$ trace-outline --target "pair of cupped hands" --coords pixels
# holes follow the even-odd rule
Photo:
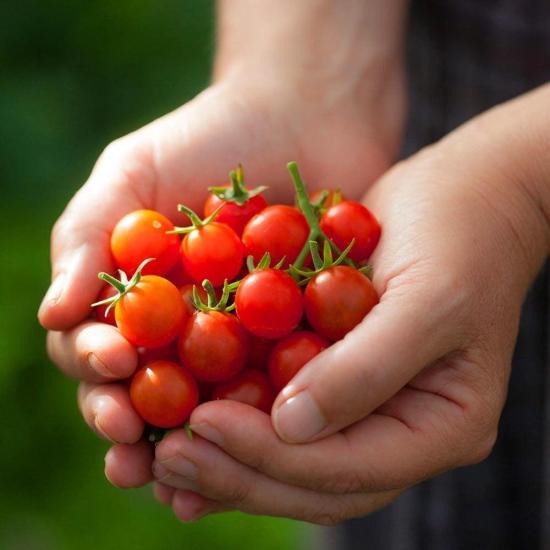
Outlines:
[[[242,85],[216,84],[182,108],[111,144],[99,158],[90,177],[54,226],[52,238],[52,283],[39,310],[39,320],[48,331],[47,344],[50,357],[63,373],[79,380],[78,403],[84,419],[95,432],[112,443],[105,460],[105,474],[116,487],[137,487],[153,481],[156,499],[172,506],[178,518],[187,521],[225,510],[295,518],[327,525],[366,514],[389,503],[408,487],[447,470],[482,460],[492,450],[505,397],[522,301],[542,259],[532,239],[532,224],[541,222],[507,148],[505,127],[512,111],[521,109],[512,103],[480,117],[440,141],[390,168],[396,149],[369,122],[369,113],[318,113],[311,104],[293,105],[276,97],[244,91]],[[268,199],[292,202],[292,186],[284,166],[296,159],[309,187],[339,187],[348,198],[363,199],[382,224],[382,238],[371,260],[380,302],[352,332],[308,363],[276,399],[271,416],[245,405],[226,401],[202,403],[191,415],[192,441],[182,429],[171,432],[156,448],[142,439],[144,425],[131,406],[125,379],[137,369],[137,353],[113,326],[90,320],[90,307],[102,284],[96,273],[113,270],[108,238],[115,223],[128,211],[151,207],[173,218],[177,202],[199,208],[208,186],[223,184],[231,167],[243,161],[249,185],[269,185]]]

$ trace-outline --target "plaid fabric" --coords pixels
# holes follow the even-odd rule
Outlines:
[[[501,422],[498,442],[490,458],[478,465],[447,473],[412,489],[390,507],[367,518],[349,522],[341,530],[330,534],[338,537],[337,548],[383,550],[550,549],[550,426],[544,406],[550,407],[550,376],[546,376],[550,360],[548,346],[550,331],[548,274],[545,269],[535,284],[525,304],[507,404]],[[411,109],[404,153],[409,154],[438,139],[460,124],[482,111],[550,80],[550,0],[412,0],[408,47]]]

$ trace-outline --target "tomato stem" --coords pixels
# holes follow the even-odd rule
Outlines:
[[[98,302],[91,304],[92,307],[109,304],[105,312],[105,316],[106,318],[111,310],[121,298],[136,286],[140,280],[142,275],[142,271],[146,265],[155,260],[155,258],[150,258],[143,260],[134,273],[131,279],[129,281],[126,272],[119,270],[120,280],[105,272],[101,272],[98,274],[98,278],[105,281],[115,288],[118,292],[114,296]]]
[[[287,168],[291,175],[295,187],[298,206],[305,218],[310,228],[310,232],[308,238],[296,260],[292,265],[298,269],[301,268],[310,250],[309,242],[321,239],[329,244],[336,254],[341,255],[339,248],[325,235],[320,226],[318,216],[315,208],[310,201],[307,192],[306,187],[302,179],[296,162],[292,161],[287,164]],[[344,258],[343,262],[352,267],[356,267],[350,258]]]
[[[212,223],[225,204],[222,204],[207,217],[202,219],[190,208],[182,204],[178,204],[177,208],[178,212],[183,213],[188,216],[191,222],[191,226],[180,227],[176,227],[172,230],[165,232],[168,234],[186,234],[191,232],[196,229]]]
[[[229,202],[233,202],[241,206],[243,205],[252,198],[266,190],[267,186],[259,186],[251,190],[247,189],[244,184],[244,176],[242,164],[239,164],[237,168],[229,173],[229,176],[232,184],[231,187],[223,186],[209,187],[208,190],[222,200]]]

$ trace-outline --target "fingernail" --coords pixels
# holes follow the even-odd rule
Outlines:
[[[209,424],[205,423],[199,423],[197,424],[191,424],[190,427],[191,431],[197,434],[203,438],[221,447],[223,444],[223,438],[220,432],[219,432]]]
[[[92,370],[93,370],[102,376],[110,378],[117,378],[108,368],[97,356],[95,353],[91,352],[87,356],[87,360]]]
[[[51,284],[45,295],[39,308],[39,315],[46,309],[56,304],[60,299],[64,289],[66,277],[65,273],[60,273],[54,280]]]
[[[311,396],[308,391],[303,391],[288,399],[274,411],[273,420],[275,429],[282,439],[289,442],[305,442],[312,438],[326,427],[327,423],[317,405]]]
[[[107,440],[113,443],[116,443],[105,431],[101,425],[100,421],[99,420],[99,415],[97,412],[94,416],[94,424],[96,428],[96,429],[100,434],[103,437]]]
[[[152,472],[155,477],[157,481],[161,481],[171,474],[170,470],[169,470],[164,466],[157,461],[154,461],[152,465]]]
[[[177,474],[190,480],[196,480],[198,477],[198,469],[196,465],[185,457],[178,455],[161,460],[158,460],[158,464],[165,469]]]

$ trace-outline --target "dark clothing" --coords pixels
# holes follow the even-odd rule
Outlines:
[[[490,458],[478,465],[453,471],[421,484],[405,494],[389,507],[366,518],[348,522],[341,530],[341,546],[349,549],[390,550],[463,550],[550,549],[550,378],[546,374],[549,361],[549,278],[546,269],[535,283],[525,304],[506,406],[500,424],[499,438]],[[550,0],[412,0],[408,46],[411,110],[405,149],[407,155],[436,140],[478,113],[550,80]]]

